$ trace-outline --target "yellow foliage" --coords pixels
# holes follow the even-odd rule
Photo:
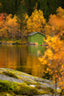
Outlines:
[[[54,15],[50,15],[49,24],[53,26],[55,27],[53,28],[57,28],[55,29],[59,30],[61,29],[59,28],[64,29],[64,18]]]
[[[28,19],[28,15],[26,13],[25,16],[25,20]]]
[[[27,23],[27,32],[29,33],[37,31],[38,32],[42,32],[43,28],[43,26],[46,22],[45,18],[44,20],[43,12],[40,10],[35,9],[31,16],[28,18]],[[26,17],[25,16],[25,18],[26,18]]]
[[[60,7],[58,9],[57,7],[56,13],[57,11],[57,16],[63,17],[64,19],[64,9]]]
[[[61,36],[63,34],[64,28],[64,9],[63,9],[60,7],[56,10],[57,14],[53,14],[52,16],[52,13],[49,17],[49,20],[47,24],[45,25],[44,30],[46,35],[48,35],[53,36],[58,34]],[[60,33],[61,34],[59,34],[59,33]]]
[[[40,61],[44,67],[42,68],[46,68],[42,71],[46,73],[46,72],[50,72],[48,73],[53,77],[54,81],[56,77],[57,81],[58,81],[61,83],[57,84],[62,87],[60,88],[64,88],[63,82],[64,82],[64,81],[63,81],[62,81],[64,77],[64,42],[60,40],[58,36],[50,37],[49,35],[46,40],[44,41],[48,44],[47,49],[45,52],[44,56],[41,58],[39,58]],[[60,82],[61,80],[62,82]],[[60,78],[62,79],[59,79]]]
[[[12,37],[13,38],[17,36],[18,36],[18,35],[20,31],[19,29],[20,27],[19,23],[17,21],[17,16],[15,14],[13,18],[12,15],[13,14],[9,14],[8,17],[7,15],[5,20],[1,20],[0,23],[0,36],[6,38],[11,38]]]

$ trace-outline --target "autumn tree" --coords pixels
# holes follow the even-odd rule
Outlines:
[[[7,14],[5,13],[0,13],[0,38],[3,37],[4,37],[5,31],[4,32],[5,27],[4,29],[5,23],[5,22]]]
[[[13,18],[11,14],[9,14],[6,19],[5,28],[6,26],[7,33],[9,38],[12,38],[10,37],[14,38],[18,37],[20,34],[20,28],[19,30],[20,26],[17,22],[17,16],[15,14]]]
[[[46,21],[43,15],[43,12],[40,10],[35,9],[31,16],[28,18],[27,23],[27,32],[29,33],[37,31],[38,32],[44,32],[42,31],[43,29],[44,24],[45,26]]]
[[[45,73],[49,73],[50,77],[51,76],[53,81],[55,81],[55,89],[57,89],[58,84],[60,88],[62,88],[63,91],[64,89],[63,81],[64,75],[64,42],[60,40],[61,39],[57,36],[52,37],[48,36],[46,40],[45,40],[47,44],[48,44],[47,49],[45,52],[43,57],[38,59],[41,61],[41,62],[43,66],[43,72]],[[55,91],[55,96],[56,96],[56,92]]]
[[[56,11],[57,12],[56,16],[55,14],[51,15],[53,14],[50,15],[49,20],[46,26],[45,27],[45,32],[48,36],[49,35],[53,36],[59,34],[61,31],[61,34],[64,30],[64,8],[63,10],[60,6]]]
[[[13,39],[16,38],[20,37],[20,26],[18,22],[17,21],[17,16],[16,15],[12,16],[10,13],[7,17],[6,14],[0,14],[0,36],[2,39],[5,38],[10,38],[8,39],[13,38]]]

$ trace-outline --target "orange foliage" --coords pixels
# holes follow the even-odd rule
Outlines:
[[[4,21],[6,18],[7,14],[5,13],[0,13],[0,21]]]
[[[14,38],[19,35],[19,28],[20,26],[17,22],[17,17],[18,16],[14,15],[13,19],[12,16],[13,15],[9,14],[6,19],[6,22],[5,26],[8,32],[9,32],[9,36],[11,37]],[[10,35],[11,35],[12,36],[10,36]]]
[[[52,77],[54,81],[56,78],[57,82],[60,81],[58,82],[62,81],[58,79],[60,78],[63,79],[64,77],[64,42],[60,40],[58,36],[50,37],[51,36],[47,37],[47,40],[45,40],[47,44],[48,44],[47,49],[45,52],[44,56],[41,58],[39,58],[39,59],[43,65],[45,67],[42,67],[46,69],[42,70],[46,73],[49,73]],[[64,88],[63,84],[61,88]],[[58,83],[60,84],[62,83]],[[62,85],[58,85],[60,86]]]
[[[44,19],[43,12],[40,10],[35,9],[31,16],[27,18],[27,23],[26,28],[27,26],[27,32],[29,33],[37,31],[38,32],[42,32],[44,24],[46,23],[46,20]]]
[[[54,26],[54,28],[60,31],[62,29],[64,29],[64,18],[54,15],[50,15],[50,18],[48,23],[53,26]]]
[[[17,16],[15,14],[13,18],[11,14],[8,15],[8,16],[5,14],[0,14],[0,37],[5,38],[11,38],[12,37],[13,38],[18,37],[20,30],[19,31],[20,26],[17,21]]]
[[[56,16],[54,13],[53,15],[51,14],[49,18],[49,20],[44,29],[45,31],[46,36],[47,35],[51,35],[52,36],[56,35],[60,33],[61,33],[61,35],[64,30],[64,8],[63,10],[60,6],[56,11],[57,12]]]
[[[64,18],[64,9],[60,7],[58,9],[57,7],[56,13],[57,11],[57,16]]]

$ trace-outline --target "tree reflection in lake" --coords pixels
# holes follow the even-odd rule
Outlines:
[[[41,77],[42,75],[42,67],[40,61],[38,60],[38,56],[44,55],[43,54],[45,50],[45,48],[41,46],[29,46],[23,45],[25,46],[17,45],[1,45],[0,48],[0,68],[4,67],[5,68],[10,68],[19,70],[33,75],[36,76]]]

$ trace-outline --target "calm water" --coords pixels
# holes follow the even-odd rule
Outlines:
[[[19,70],[24,72],[27,73],[31,74],[35,76],[42,77],[42,66],[39,60],[38,59],[40,55],[41,57],[44,53],[45,48],[41,46],[31,46],[21,45],[23,46],[19,45],[0,45],[0,68],[3,68],[1,67],[6,68],[10,68]]]

